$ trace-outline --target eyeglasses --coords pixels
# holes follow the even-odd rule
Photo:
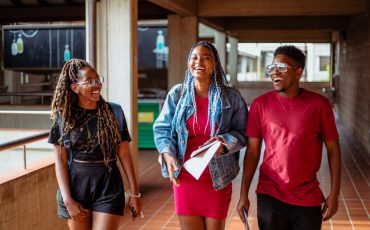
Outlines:
[[[266,66],[266,70],[267,74],[273,74],[273,73],[276,69],[277,71],[282,73],[287,72],[287,70],[289,65],[285,63],[274,63]],[[293,67],[291,68],[296,68],[294,67]]]
[[[84,81],[75,83],[81,85],[86,85],[92,87],[93,87],[98,84],[98,85],[102,85],[102,84],[104,81],[104,77],[101,77],[93,79],[88,79]]]

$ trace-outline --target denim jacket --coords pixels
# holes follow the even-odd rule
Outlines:
[[[229,152],[222,155],[215,155],[210,161],[209,166],[214,188],[217,190],[224,188],[236,177],[239,171],[239,150],[246,146],[247,140],[245,134],[248,112],[245,102],[239,92],[230,87],[225,87],[227,96],[224,100],[220,118],[218,122],[218,129],[216,136],[221,137]],[[176,107],[179,100],[179,94],[181,87],[180,83],[171,89],[168,94],[161,112],[153,126],[155,144],[160,154],[167,153],[173,156],[177,161],[178,169],[175,173],[176,178],[178,176],[183,165],[187,143],[188,133],[186,122],[194,112],[194,108],[190,105],[186,108],[181,110],[183,114],[178,114],[185,117],[176,128],[176,132],[171,134],[171,126]],[[162,176],[169,177],[168,170],[162,156]]]

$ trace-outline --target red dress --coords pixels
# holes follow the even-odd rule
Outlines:
[[[216,191],[213,186],[213,185],[208,165],[198,180],[196,180],[183,166],[178,178],[180,183],[179,187],[173,186],[176,215],[193,216],[203,216],[216,219],[225,219],[227,215],[228,210],[231,199],[232,189],[231,183],[223,189]],[[198,122],[193,124],[195,117],[193,114],[187,121],[187,127],[189,131],[185,156],[183,161],[187,161],[190,157],[191,152],[196,149],[210,138],[210,125],[207,121],[208,113],[208,98],[204,98],[196,97],[197,109],[197,118]]]

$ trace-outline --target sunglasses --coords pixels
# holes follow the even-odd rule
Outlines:
[[[78,82],[75,84],[82,85],[86,85],[90,87],[94,87],[96,85],[102,85],[102,84],[104,81],[104,77],[98,77],[100,78],[92,79],[88,79],[84,81]]]
[[[300,68],[298,67],[294,67],[289,65],[285,63],[272,63],[274,64],[267,65],[266,68],[266,73],[271,75],[272,74],[273,74],[276,69],[277,71],[282,73],[287,72],[288,68],[289,67],[293,69],[294,68]]]

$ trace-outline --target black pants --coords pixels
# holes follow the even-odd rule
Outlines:
[[[291,205],[280,201],[268,195],[261,194],[257,194],[257,209],[258,223],[260,230],[320,230],[322,222],[321,206],[316,206],[310,207]]]

